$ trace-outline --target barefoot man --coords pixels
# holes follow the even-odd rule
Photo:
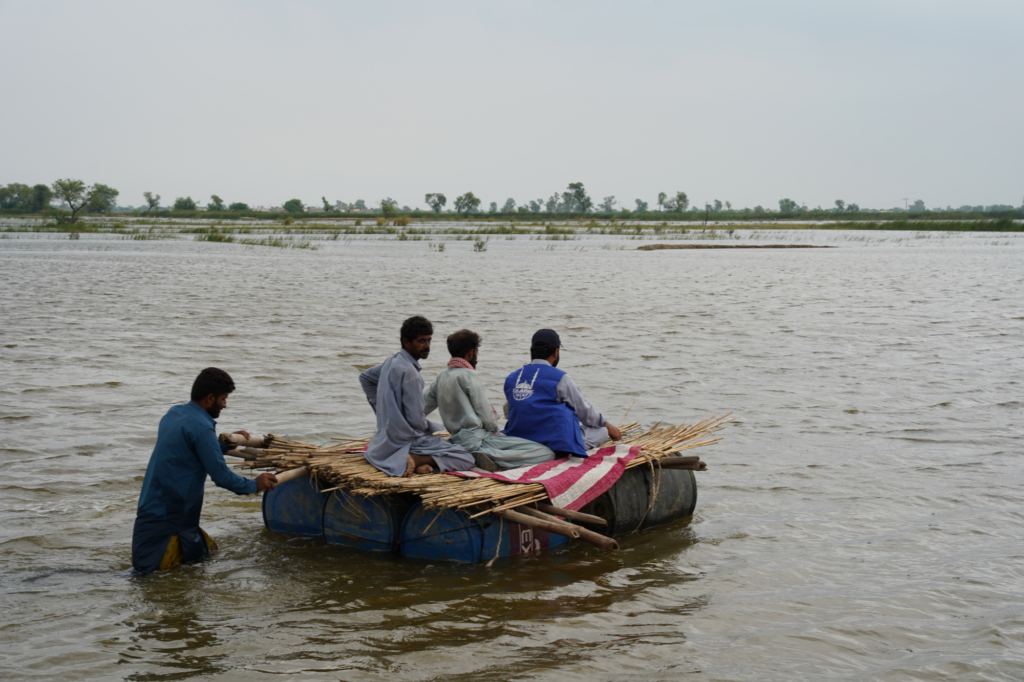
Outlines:
[[[365,457],[368,462],[380,470],[392,476],[410,476],[414,473],[430,473],[435,465],[442,471],[471,469],[474,464],[473,456],[463,448],[431,434],[444,429],[442,425],[429,421],[425,415],[423,394],[425,385],[418,360],[428,358],[433,330],[431,322],[422,316],[414,316],[403,322],[400,335],[402,350],[380,364],[360,374],[360,383],[377,418],[377,431],[370,441]]]

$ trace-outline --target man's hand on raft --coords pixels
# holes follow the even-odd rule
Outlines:
[[[257,489],[256,493],[258,494],[267,490],[273,490],[277,483],[277,479],[273,473],[262,473],[256,479]]]
[[[233,433],[233,434],[240,435],[247,439],[251,438],[250,434],[246,431],[242,430],[234,432]]]
[[[609,423],[605,423],[608,431],[609,437],[612,440],[619,440],[622,438],[622,434],[619,428]]]

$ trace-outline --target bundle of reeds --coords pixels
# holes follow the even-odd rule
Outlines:
[[[465,478],[444,474],[419,474],[406,478],[389,476],[366,462],[363,451],[370,438],[346,439],[324,446],[287,440],[269,433],[262,441],[266,448],[261,451],[250,446],[228,452],[247,460],[240,466],[252,469],[274,469],[291,479],[306,474],[315,477],[322,492],[345,489],[357,495],[372,496],[396,493],[414,493],[422,498],[424,506],[430,509],[466,509],[472,517],[509,510],[544,501],[548,496],[543,486],[536,483],[509,483],[489,478]],[[712,444],[721,439],[713,435],[732,419],[712,416],[693,425],[666,426],[656,425],[644,431],[636,421],[622,428],[623,438],[617,444],[640,446],[640,455],[629,462],[627,468],[643,466],[704,471],[707,466],[695,456],[677,457],[683,451]]]

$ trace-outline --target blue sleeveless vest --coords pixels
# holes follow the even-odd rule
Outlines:
[[[563,455],[568,454],[586,457],[579,419],[567,404],[558,402],[557,386],[565,372],[545,364],[531,364],[509,374],[504,385],[504,392],[509,406],[508,421],[504,434],[538,442]]]

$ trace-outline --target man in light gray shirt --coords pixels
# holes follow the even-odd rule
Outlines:
[[[424,393],[425,413],[430,414],[436,407],[451,437],[451,442],[460,445],[473,454],[477,466],[487,471],[536,465],[556,458],[554,451],[544,445],[530,440],[504,435],[498,432],[497,416],[487,398],[483,383],[475,370],[479,356],[480,335],[464,329],[449,335],[447,343],[451,359],[446,370],[442,372]]]

